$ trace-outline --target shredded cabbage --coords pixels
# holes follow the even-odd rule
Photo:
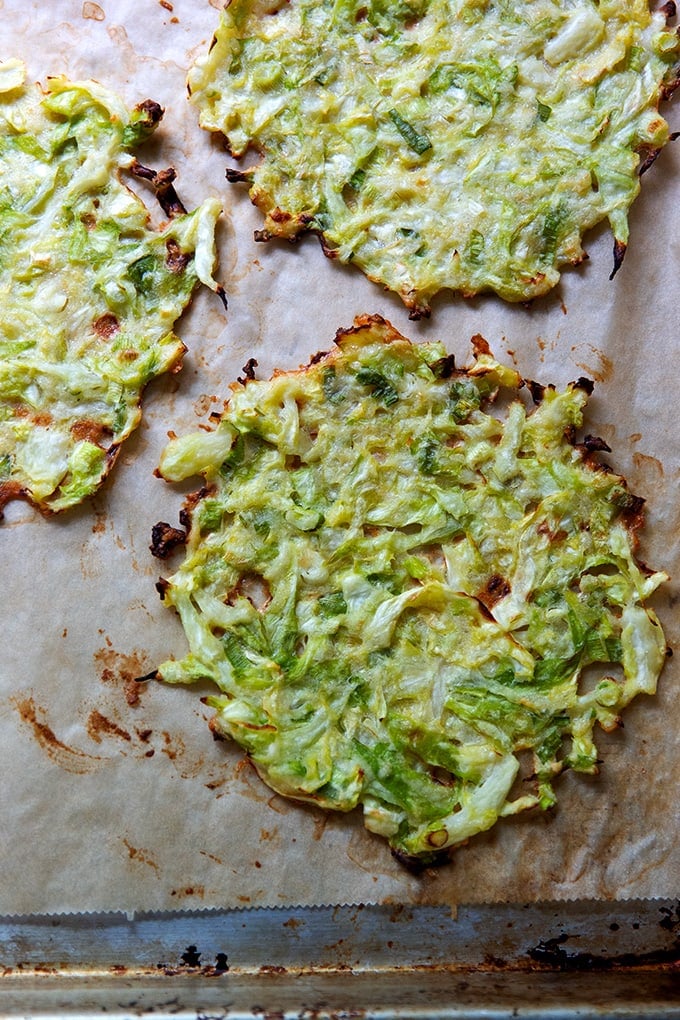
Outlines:
[[[628,243],[628,210],[639,190],[639,170],[668,142],[669,129],[657,106],[677,86],[680,45],[677,34],[667,27],[665,8],[651,15],[647,0],[530,0],[403,0],[291,0],[287,3],[231,0],[222,14],[210,51],[198,60],[188,79],[203,127],[224,133],[235,157],[251,147],[263,156],[257,166],[230,175],[249,184],[251,198],[266,218],[258,238],[293,237],[308,229],[321,234],[325,251],[400,294],[414,318],[428,314],[431,297],[444,287],[470,294],[491,289],[510,301],[526,300],[549,291],[559,279],[559,266],[584,259],[581,236],[598,222],[608,220],[615,237],[615,270]]]
[[[633,556],[641,501],[629,493],[622,477],[601,468],[587,446],[574,445],[588,391],[584,383],[546,390],[530,413],[520,399],[520,375],[496,362],[478,337],[475,362],[467,371],[456,370],[441,345],[413,346],[379,317],[364,317],[338,338],[338,348],[301,372],[237,386],[217,431],[174,439],[160,469],[174,479],[202,473],[206,488],[186,504],[191,522],[183,565],[161,586],[164,602],[179,611],[191,649],[187,659],[162,663],[158,675],[169,682],[213,681],[220,691],[207,700],[216,710],[213,727],[245,748],[264,780],[281,794],[345,812],[362,803],[367,827],[385,836],[398,854],[427,861],[516,811],[555,804],[554,780],[564,767],[596,773],[595,724],[610,729],[636,693],[653,693],[666,654],[662,629],[645,600],[666,577],[646,571]],[[511,401],[505,422],[490,413],[499,388]],[[518,774],[532,780],[513,790]]]
[[[71,82],[62,77],[49,78],[46,90],[25,85],[23,64],[13,59],[0,66],[0,511],[9,498],[24,496],[45,511],[58,511],[81,501],[98,487],[112,465],[119,445],[140,422],[140,393],[151,378],[179,367],[185,347],[172,330],[199,280],[213,288],[214,230],[221,206],[212,198],[192,213],[175,215],[160,229],[151,228],[144,203],[121,181],[121,172],[135,164],[133,149],[154,130],[163,111],[149,101],[130,111],[116,95],[95,82]]]

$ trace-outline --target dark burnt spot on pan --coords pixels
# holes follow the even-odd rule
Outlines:
[[[600,955],[590,952],[569,952],[565,945],[571,937],[566,931],[555,937],[540,941],[528,951],[529,958],[542,967],[563,972],[594,971],[606,971],[637,967],[659,966],[668,965],[677,966],[680,961],[680,937],[675,938],[672,945],[639,953],[631,952],[612,955]]]
[[[183,974],[197,974],[204,978],[220,977],[229,971],[228,955],[222,951],[217,951],[213,964],[201,964],[202,953],[194,944],[187,946],[181,955],[179,963],[173,964],[163,962],[157,963],[157,970],[162,972],[166,976],[175,976]],[[178,890],[173,890],[174,895]]]
[[[658,910],[662,916],[659,922],[659,926],[664,929],[669,931],[674,934],[680,939],[680,900],[672,907],[661,906]]]
[[[194,945],[189,945],[181,956],[181,960],[186,966],[193,967],[200,967],[201,963],[201,955],[196,946]]]

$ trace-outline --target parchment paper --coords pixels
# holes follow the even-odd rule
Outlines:
[[[149,554],[150,528],[161,519],[176,524],[183,494],[152,475],[168,432],[193,430],[220,403],[249,356],[258,359],[260,376],[305,362],[357,314],[380,312],[412,340],[441,338],[461,363],[467,359],[470,335],[481,331],[499,358],[515,362],[524,376],[561,385],[585,373],[597,381],[586,427],[613,447],[610,461],[649,502],[640,555],[673,576],[656,601],[671,646],[677,647],[680,566],[677,289],[680,239],[680,149],[670,145],[646,176],[631,218],[631,245],[622,270],[610,283],[612,237],[604,229],[586,239],[591,261],[565,274],[559,290],[527,310],[488,296],[467,302],[447,294],[434,302],[432,320],[411,324],[400,302],[351,269],[328,262],[313,237],[296,246],[255,244],[252,231],[261,225],[243,189],[225,184],[226,156],[219,142],[200,131],[186,99],[185,72],[194,57],[204,50],[217,23],[219,0],[151,0],[87,2],[0,0],[0,57],[21,56],[35,81],[56,73],[97,78],[133,104],[150,96],[167,108],[163,127],[145,159],[154,166],[176,166],[179,193],[190,209],[208,194],[223,196],[225,215],[219,234],[220,276],[230,297],[227,316],[212,293],[200,293],[178,329],[189,350],[181,376],[154,384],[146,393],[144,424],[124,449],[112,476],[98,495],[83,508],[48,521],[23,504],[10,505],[0,532],[2,572],[2,635],[0,649],[0,760],[2,792],[0,913],[125,910],[369,902],[438,903],[672,896],[680,893],[680,855],[677,837],[680,768],[679,658],[669,661],[656,698],[640,698],[625,714],[625,730],[598,738],[603,764],[598,778],[565,774],[557,783],[559,806],[552,815],[524,814],[471,841],[446,868],[414,878],[392,860],[385,842],[364,832],[360,816],[331,816],[286,802],[263,786],[237,749],[212,741],[196,690],[130,683],[170,655],[182,656],[186,647],[179,622],[160,602],[153,584],[168,568]]]

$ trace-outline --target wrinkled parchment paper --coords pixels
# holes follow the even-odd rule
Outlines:
[[[200,293],[178,329],[189,350],[181,375],[153,384],[145,396],[145,420],[100,493],[83,508],[48,521],[23,504],[10,505],[0,532],[2,623],[0,643],[1,914],[371,902],[438,903],[672,896],[680,893],[680,853],[677,835],[680,794],[680,657],[669,660],[656,698],[641,697],[625,714],[625,730],[598,738],[603,763],[599,778],[566,774],[557,783],[559,806],[553,814],[525,814],[501,823],[457,852],[451,866],[414,878],[393,861],[384,841],[365,832],[359,816],[332,816],[284,801],[263,786],[236,748],[212,741],[197,690],[133,683],[170,655],[182,656],[187,648],[178,619],[161,606],[154,582],[173,567],[155,561],[148,550],[151,526],[161,519],[176,524],[183,493],[152,475],[168,432],[195,429],[221,402],[249,357],[259,360],[258,376],[303,363],[360,313],[381,313],[413,340],[441,338],[462,364],[468,357],[470,335],[481,331],[499,358],[516,364],[524,376],[561,385],[583,374],[596,380],[586,431],[603,436],[614,450],[609,460],[649,502],[640,556],[673,576],[655,600],[671,646],[679,646],[680,553],[678,392],[678,257],[680,253],[680,145],[669,146],[646,176],[631,218],[631,245],[620,274],[610,283],[612,238],[604,229],[586,239],[591,261],[566,273],[559,290],[527,310],[487,296],[467,302],[449,295],[435,299],[431,321],[411,324],[400,302],[353,271],[325,260],[314,237],[295,246],[255,244],[252,231],[261,225],[243,189],[225,184],[226,156],[219,141],[201,132],[186,100],[185,73],[195,56],[203,52],[217,23],[220,0],[103,0],[96,2],[0,0],[0,57],[21,56],[33,81],[63,72],[73,78],[94,77],[120,92],[131,105],[149,96],[167,108],[162,129],[142,157],[154,167],[176,166],[179,194],[190,209],[209,193],[223,197],[225,215],[219,232],[220,276],[230,297],[228,314],[208,291]]]

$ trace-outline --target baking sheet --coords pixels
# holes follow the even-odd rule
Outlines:
[[[492,905],[461,908],[454,919],[446,908],[336,907],[332,911],[309,908],[218,911],[139,917],[131,921],[114,914],[13,920],[0,924],[2,1017],[102,1017],[127,1020],[133,1015],[159,1019],[227,1016],[232,1020],[299,1017],[329,1020],[358,1016],[365,1020],[420,1020],[431,1017],[445,1020],[585,1020],[671,1020],[680,1018],[680,986],[674,974],[678,954],[677,907],[673,903],[629,901],[621,904],[546,904],[532,908]]]
[[[177,331],[190,349],[181,375],[152,384],[145,397],[145,420],[100,493],[82,509],[47,521],[23,504],[9,505],[0,533],[3,574],[3,640],[0,658],[0,765],[3,774],[0,914],[368,902],[440,903],[675,896],[679,885],[677,762],[680,740],[677,658],[668,662],[657,698],[640,698],[625,714],[625,730],[597,738],[604,762],[599,778],[567,774],[558,781],[558,811],[508,819],[458,852],[451,866],[414,878],[393,861],[383,841],[365,832],[359,816],[332,816],[286,802],[262,785],[237,749],[211,741],[196,690],[134,685],[133,679],[186,648],[180,624],[160,603],[153,585],[169,568],[150,557],[150,527],[161,519],[175,524],[183,495],[152,475],[168,432],[193,430],[221,401],[248,358],[257,358],[259,376],[303,363],[360,313],[380,313],[412,339],[442,339],[461,364],[467,359],[470,335],[481,331],[497,354],[530,378],[562,385],[583,373],[596,380],[586,431],[603,436],[614,451],[609,460],[649,502],[640,555],[673,576],[655,600],[671,647],[678,645],[680,443],[676,419],[677,268],[680,243],[680,151],[670,145],[644,179],[643,192],[631,214],[631,245],[620,273],[610,282],[612,239],[604,229],[586,239],[590,262],[566,273],[556,293],[526,309],[487,296],[466,302],[447,294],[434,301],[431,321],[410,323],[400,302],[352,270],[325,260],[314,238],[296,246],[256,244],[252,232],[261,224],[244,191],[223,181],[227,158],[219,141],[202,133],[185,98],[185,69],[208,44],[218,18],[219,1],[5,2],[0,9],[0,56],[21,56],[35,81],[57,73],[100,79],[132,104],[151,97],[167,108],[162,130],[144,157],[148,164],[177,167],[179,194],[189,208],[209,194],[222,196],[226,213],[219,232],[220,276],[229,296],[228,314],[210,292],[200,293]]]

